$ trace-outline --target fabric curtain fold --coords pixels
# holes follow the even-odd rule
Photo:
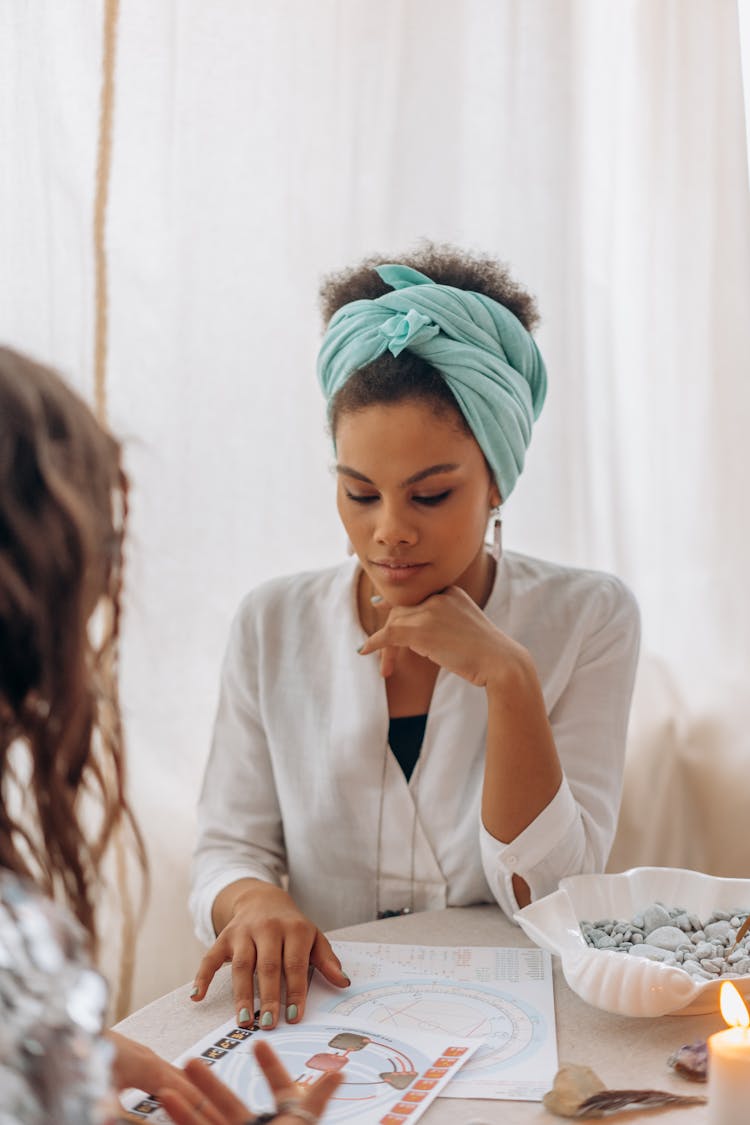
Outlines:
[[[629,582],[641,603],[648,666],[667,670],[658,702],[644,680],[636,727],[638,775],[660,761],[653,816],[665,815],[667,757],[709,760],[737,781],[737,762],[746,764],[750,670],[750,540],[744,482],[750,477],[750,204],[746,132],[747,0],[432,0],[220,0],[216,3],[121,0],[109,213],[109,415],[126,446],[133,483],[123,681],[133,800],[150,845],[154,889],[140,938],[134,1002],[139,1003],[190,978],[198,956],[185,906],[195,798],[207,750],[228,620],[244,591],[271,575],[335,562],[346,550],[335,512],[329,439],[314,364],[320,332],[315,293],[320,275],[376,251],[393,255],[424,237],[494,253],[537,294],[543,316],[538,339],[549,373],[549,395],[503,523],[507,545],[562,561],[614,570]],[[0,338],[64,369],[89,396],[93,389],[93,261],[90,236],[95,180],[102,5],[0,2]],[[717,849],[665,841],[652,838],[654,854],[720,864]],[[674,697],[687,712],[666,739],[662,703]],[[675,835],[683,841],[695,815],[674,817]],[[678,790],[699,801],[701,787],[685,780]],[[633,855],[626,831],[616,855]]]

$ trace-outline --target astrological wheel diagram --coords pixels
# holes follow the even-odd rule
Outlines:
[[[341,1073],[342,1081],[333,1096],[325,1119],[344,1121],[354,1116],[358,1107],[370,1110],[382,1103],[392,1103],[394,1091],[407,1091],[418,1079],[430,1060],[419,1052],[410,1051],[397,1041],[399,1037],[384,1036],[380,1038],[353,1031],[342,1031],[330,1026],[300,1024],[289,1030],[278,1028],[273,1039],[273,1045],[297,1083],[303,1086],[312,1083],[324,1072],[334,1070]],[[249,1055],[235,1056],[223,1060],[221,1074],[238,1094],[254,1107],[261,1105],[267,1096],[267,1085]]]
[[[473,1071],[533,1053],[541,1041],[540,1017],[535,1009],[501,993],[457,983],[439,981],[416,985],[414,979],[375,986],[363,986],[336,1002],[330,1012],[352,1016],[370,1025],[380,1026],[392,1033],[411,1028],[427,1032],[484,1038],[485,1044],[466,1065]]]

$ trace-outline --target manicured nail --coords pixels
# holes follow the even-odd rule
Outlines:
[[[347,985],[351,985],[351,980],[347,974],[342,970],[341,971],[341,972],[347,983]]]
[[[239,1012],[238,1021],[240,1023],[245,1023],[250,1022],[251,1018],[251,1013],[247,1007],[243,1007]]]
[[[266,1028],[271,1026],[273,1023],[273,1014],[269,1011],[265,1011],[261,1018],[261,1026]]]
[[[290,1004],[286,1010],[286,1017],[288,1021],[292,1021],[296,1019],[298,1015],[298,1008],[296,1004]]]
[[[375,594],[370,597],[370,601],[373,606],[381,604],[384,600],[383,595]]]
[[[366,641],[365,643],[364,641],[360,646],[357,647],[356,652],[359,654],[361,654],[365,646]]]
[[[189,995],[191,998],[197,995],[200,991],[198,986],[194,984],[190,991]]]

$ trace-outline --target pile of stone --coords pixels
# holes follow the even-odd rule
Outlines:
[[[649,905],[629,921],[610,919],[580,923],[582,935],[591,947],[626,953],[682,968],[698,981],[740,977],[750,973],[750,931],[735,946],[737,933],[750,912],[747,908],[713,912],[706,922],[702,921],[694,914],[681,907],[668,907],[658,901]]]

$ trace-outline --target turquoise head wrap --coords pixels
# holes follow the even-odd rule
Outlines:
[[[402,265],[383,265],[375,271],[394,290],[373,300],[361,299],[342,306],[331,319],[318,357],[318,376],[329,406],[337,392],[356,371],[374,361],[388,349],[397,356],[405,347],[440,371],[494,473],[503,500],[507,499],[521,473],[534,421],[539,416],[546,393],[546,368],[535,341],[512,312],[491,298],[478,293],[435,283],[423,273]]]

